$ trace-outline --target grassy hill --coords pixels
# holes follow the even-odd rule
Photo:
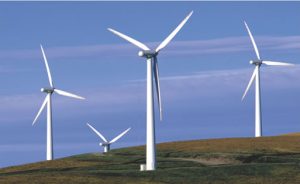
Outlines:
[[[139,172],[139,165],[145,162],[145,146],[113,150],[107,154],[101,154],[99,153],[78,155],[52,161],[47,161],[0,169],[0,183],[20,183],[24,184],[45,183],[70,183],[74,184],[81,183],[103,183],[107,184],[116,183],[140,183],[144,184],[149,183],[186,183],[190,184],[194,183],[209,184],[207,183],[220,184],[226,183],[235,184],[239,183],[252,184],[281,184],[285,183],[292,184],[300,184],[300,138],[299,134],[292,134],[288,136],[283,136],[256,138],[241,138],[219,139],[187,141],[180,142],[164,143],[157,145],[157,151],[158,169],[154,172]]]

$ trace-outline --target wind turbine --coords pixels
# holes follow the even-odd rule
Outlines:
[[[255,79],[256,80],[255,89],[255,137],[261,137],[262,135],[262,121],[261,104],[261,100],[260,91],[261,93],[260,86],[260,68],[262,64],[268,65],[271,66],[293,66],[293,64],[282,62],[274,61],[270,61],[262,59],[261,59],[257,46],[250,30],[246,22],[244,20],[244,23],[248,32],[257,57],[257,59],[251,60],[250,63],[251,64],[255,65],[255,68],[251,78],[245,91],[243,95],[242,100],[243,100],[247,93],[250,87],[254,80]]]
[[[108,140],[98,131],[92,126],[88,123],[86,124],[101,138],[104,142],[98,144],[103,147],[104,147],[104,153],[107,153],[110,149],[110,145],[118,140],[128,132],[131,128],[126,129],[126,130],[114,138],[110,141],[106,141]]]
[[[184,25],[188,20],[193,13],[193,10],[188,15],[158,47],[154,50],[152,50],[142,43],[128,36],[113,29],[108,28],[108,30],[143,50],[138,52],[138,56],[146,58],[147,62],[147,130],[146,153],[146,170],[156,170],[156,164],[155,133],[154,112],[153,101],[154,97],[153,92],[153,76],[154,74],[156,88],[157,98],[159,107],[160,119],[162,122],[162,110],[160,90],[159,75],[157,56],[162,49],[171,41]]]
[[[42,45],[40,45],[44,60],[47,72],[50,85],[50,87],[46,88],[41,88],[41,92],[43,92],[47,94],[43,102],[41,107],[38,112],[32,124],[33,125],[34,125],[40,115],[42,111],[45,107],[47,104],[47,156],[47,160],[52,160],[53,158],[53,144],[52,125],[52,103],[51,98],[53,93],[56,93],[60,95],[69,97],[83,100],[84,98],[80,96],[61,90],[57,89],[54,87],[50,71],[46,56],[43,48]]]

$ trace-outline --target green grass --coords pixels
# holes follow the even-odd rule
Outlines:
[[[0,183],[23,183],[21,184],[50,183],[103,183],[107,184],[120,183],[175,183],[182,183],[221,184],[226,183],[235,184],[239,183],[254,184],[281,184],[285,183],[292,184],[300,183],[300,136],[296,135],[292,136],[284,136],[257,138],[240,138],[186,141],[159,144],[157,147],[157,155],[158,169],[153,172],[139,172],[139,165],[145,163],[145,147],[143,146],[113,150],[107,154],[84,154],[51,161],[47,161],[0,169]]]

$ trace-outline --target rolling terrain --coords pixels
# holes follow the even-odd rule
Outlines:
[[[240,183],[253,184],[261,183],[266,184],[300,184],[300,134],[288,134],[290,135],[256,138],[235,138],[200,140],[164,143],[157,145],[157,153],[158,169],[153,172],[139,172],[139,165],[145,162],[145,146],[125,148],[113,150],[107,154],[95,153],[83,154],[51,161],[47,161],[0,169],[0,183],[23,183],[21,184],[48,183],[52,184],[59,183],[103,183],[107,184],[114,183],[154,183],[158,184],[163,183],[197,183],[206,184],[210,183],[219,184],[227,183],[234,184]]]

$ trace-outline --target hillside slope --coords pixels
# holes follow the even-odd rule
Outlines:
[[[273,184],[286,183],[293,184],[300,183],[300,136],[285,136],[254,138],[237,138],[223,139],[203,140],[163,143],[157,146],[158,169],[154,172],[139,172],[139,165],[145,163],[144,150],[144,146],[114,150],[107,154],[86,154],[69,157],[61,159],[5,168],[0,170],[0,183],[20,183],[24,184],[45,183],[103,183],[107,184],[114,183],[199,183],[204,184],[212,183],[216,184],[227,183],[233,184],[242,183],[253,183]]]

